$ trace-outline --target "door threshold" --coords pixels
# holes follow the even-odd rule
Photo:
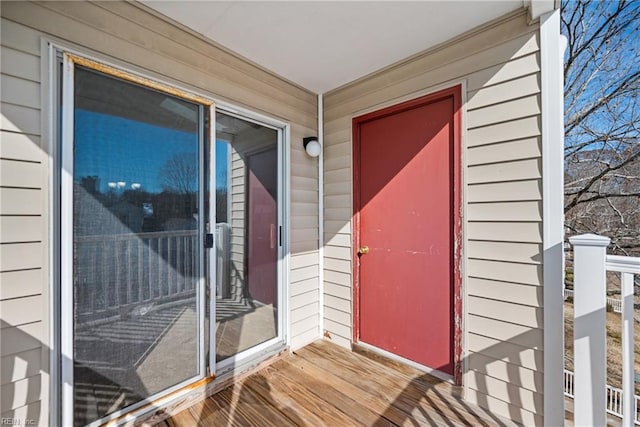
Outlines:
[[[248,361],[227,372],[221,376],[212,375],[194,382],[155,400],[147,402],[144,406],[130,411],[113,420],[107,422],[100,427],[116,427],[127,425],[155,425],[209,397],[225,389],[280,360],[290,354],[289,347],[280,346],[279,350],[266,353],[262,357]]]
[[[263,348],[258,351],[237,359],[233,356],[216,363],[216,375],[218,379],[218,383],[224,382],[231,379],[231,383],[236,382],[238,378],[242,377],[247,373],[252,373],[260,369],[264,366],[267,366],[290,352],[289,347],[280,341]]]
[[[368,344],[361,341],[356,343],[352,343],[352,350],[355,352],[363,355],[374,360],[384,359],[384,362],[388,363],[390,362],[395,365],[406,365],[423,372],[445,382],[455,385],[454,377],[451,375],[433,368],[424,365],[369,344]]]

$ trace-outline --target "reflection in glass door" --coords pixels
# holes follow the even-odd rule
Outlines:
[[[279,223],[278,149],[279,133],[275,129],[218,111],[216,115],[216,222],[217,238],[216,335],[216,361],[228,362],[238,354],[270,341],[280,335],[279,311],[278,263],[281,238]]]
[[[203,284],[203,245],[201,239],[204,219],[203,166],[206,107],[145,87],[77,66],[74,70],[72,230],[73,360],[73,424],[80,425],[91,423],[187,381],[203,376]]]

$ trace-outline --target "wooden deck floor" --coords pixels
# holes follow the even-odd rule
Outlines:
[[[325,341],[318,341],[284,358],[211,397],[157,425],[165,427],[218,426],[292,426],[349,426],[356,425],[379,426],[400,425],[404,426],[433,425],[453,426],[462,425],[482,426],[507,425],[512,424],[460,399],[459,389],[412,368],[384,359],[373,359],[344,349]]]

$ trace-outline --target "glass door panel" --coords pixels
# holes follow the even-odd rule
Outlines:
[[[199,307],[202,296],[202,248],[199,238],[202,225],[201,164],[204,107],[183,100],[179,98],[84,68],[76,67],[74,88],[73,223],[74,419],[75,425],[85,425],[167,389],[200,375],[203,350],[200,345],[202,311]]]
[[[276,130],[216,111],[216,226],[217,240],[216,315],[216,361],[221,361],[279,336],[278,309],[279,292],[278,283],[279,232],[278,221],[278,134]]]

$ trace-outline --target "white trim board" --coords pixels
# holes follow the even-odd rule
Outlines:
[[[318,338],[322,337],[324,333],[324,242],[324,133],[323,126],[324,122],[323,103],[323,94],[318,94],[318,132],[317,136],[321,147],[321,153],[318,159],[318,250],[318,256],[319,262],[318,269],[319,303],[319,317],[318,321],[319,331]]]
[[[60,307],[56,314],[60,316],[61,354],[61,419],[63,425],[73,425],[74,419],[73,402],[74,398],[73,385],[73,345],[74,341],[73,330],[73,286],[65,286],[65,283],[72,283],[73,267],[73,141],[74,115],[74,98],[73,94],[74,78],[74,64],[65,53],[63,61],[62,79],[63,83],[62,104],[66,107],[61,110],[62,126],[61,143],[60,214],[60,262]],[[67,212],[66,217],[62,219],[62,212]]]
[[[59,82],[52,77],[57,75],[56,69],[58,62],[57,52],[54,46],[43,38],[41,42],[41,89],[42,111],[41,118],[44,141],[43,146],[47,147],[48,158],[47,191],[47,207],[44,213],[48,216],[48,241],[46,247],[47,270],[49,274],[45,313],[49,322],[48,338],[49,352],[48,359],[49,367],[48,384],[49,400],[42,399],[42,409],[44,414],[48,407],[48,420],[50,425],[55,425],[60,418],[61,385],[60,370],[55,368],[61,365],[60,341],[60,319],[57,315],[60,301],[60,250],[54,250],[54,246],[60,239],[60,223],[59,219],[60,205],[59,189],[60,185],[60,157],[58,153],[60,140],[58,142],[59,124],[57,106],[59,102]]]
[[[560,34],[560,10],[558,9],[540,16],[541,104],[542,138],[543,200],[543,301],[544,313],[543,317],[544,331],[544,415],[545,425],[555,425],[560,426],[564,424],[563,367],[564,346],[563,341],[563,283],[564,273],[563,246],[564,224],[563,189],[564,118],[563,97],[563,55],[566,42]]]

